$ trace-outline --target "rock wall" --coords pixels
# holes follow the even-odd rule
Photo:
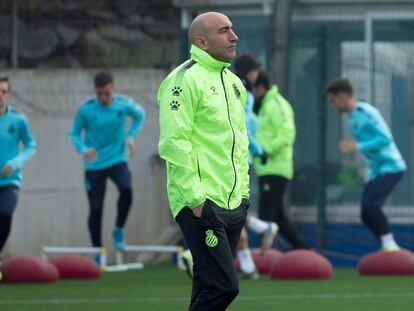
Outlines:
[[[99,67],[118,68],[140,68],[167,67],[178,62],[180,53],[179,46],[180,17],[178,9],[172,7],[169,1],[136,1],[132,0],[118,1],[76,1],[49,1],[20,1],[18,12],[18,49],[19,67],[28,68],[68,68],[78,67],[95,68]],[[0,67],[6,67],[10,64],[11,42],[11,4],[0,7]]]

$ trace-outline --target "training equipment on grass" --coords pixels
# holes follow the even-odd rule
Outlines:
[[[107,253],[105,248],[89,247],[53,247],[47,246],[43,248],[42,258],[47,259],[50,254],[95,254],[100,256],[100,267],[102,271],[109,272],[117,272],[143,268],[144,264],[140,262],[124,263],[124,253],[128,252],[153,253],[168,253],[177,254],[178,260],[182,260],[179,254],[183,251],[183,246],[173,246],[151,245],[126,245],[124,249],[116,251],[116,265],[112,266],[107,265]]]
[[[60,279],[96,279],[100,277],[101,273],[100,267],[96,264],[94,260],[84,256],[74,255],[64,255],[62,256],[56,257],[49,260],[58,270]]]
[[[333,270],[331,263],[323,256],[311,250],[294,250],[286,253],[274,262],[270,268],[269,273],[273,279],[328,279],[332,276]]]
[[[18,257],[14,257],[4,262],[0,267],[0,271],[2,275],[1,283],[52,283],[57,281],[59,277],[57,269],[50,263],[46,260],[37,257],[29,256],[20,256]]]
[[[45,246],[44,248],[43,246],[42,258],[47,259],[48,259],[49,254],[92,254],[99,255],[100,257],[100,265],[101,269],[105,269],[107,261],[107,253],[105,248],[101,247],[55,247]]]
[[[144,268],[144,264],[140,262],[135,262],[137,263],[132,263],[117,265],[110,266],[106,266],[103,271],[108,272],[124,272],[130,270],[135,270],[142,269]]]
[[[360,275],[367,276],[374,275],[378,276],[407,275],[414,275],[414,254],[407,250],[402,249],[397,251],[380,251],[368,254],[361,259],[358,264],[358,270]]]
[[[282,253],[276,250],[272,249],[267,250],[262,256],[261,254],[261,250],[259,249],[253,249],[251,253],[257,270],[259,274],[268,274],[271,266],[274,262],[280,259],[283,255]]]
[[[183,246],[172,245],[174,246],[152,245],[126,245],[123,250],[116,250],[116,266],[129,266],[138,264],[139,263],[127,264],[124,263],[124,253],[166,253],[177,254],[178,260],[182,260],[180,255],[184,250]]]
[[[273,249],[269,249],[262,255],[261,256],[261,251],[259,248],[255,248],[250,250],[252,257],[256,267],[257,272],[260,274],[268,274],[270,269],[270,267],[273,263],[275,261],[279,259],[282,255],[282,253],[278,251]],[[238,258],[236,258],[235,261],[235,266],[237,270],[240,270],[240,262]]]

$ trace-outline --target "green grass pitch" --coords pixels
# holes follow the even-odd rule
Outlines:
[[[190,280],[184,273],[177,270],[172,266],[149,266],[142,270],[113,273],[105,273],[100,280],[92,281],[60,281],[56,284],[38,285],[0,285],[0,310],[21,311],[25,310],[92,311],[111,310],[118,311],[141,310],[145,311],[178,310],[186,310],[190,294],[191,286]],[[333,279],[325,281],[274,281],[267,277],[262,277],[258,280],[242,280],[240,284],[241,292],[228,310],[238,311],[269,310],[295,311],[299,310],[314,311],[337,311],[346,310],[381,311],[400,310],[405,311],[414,309],[414,277],[360,277],[355,270],[336,270]]]

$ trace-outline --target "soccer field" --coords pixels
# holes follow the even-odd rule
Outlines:
[[[185,274],[178,271],[172,266],[152,266],[140,271],[113,273],[105,273],[101,279],[96,281],[61,281],[55,284],[47,285],[0,285],[0,310],[11,310],[15,311],[28,310],[69,310],[73,311],[108,310],[124,311],[151,310],[186,310],[191,288],[191,282]],[[262,277],[258,280],[241,280],[241,290],[240,294],[229,310],[237,311],[268,310],[281,310],[288,311],[305,310],[309,311],[338,310],[373,310],[377,311],[386,310],[410,310],[414,304],[414,277],[359,277],[354,270],[336,270],[333,280],[323,281],[273,281],[266,277]]]

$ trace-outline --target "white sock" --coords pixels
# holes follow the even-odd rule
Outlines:
[[[394,239],[392,232],[387,234],[383,235],[380,237],[382,245],[383,248],[385,249],[398,247],[398,245]]]
[[[242,249],[237,251],[237,255],[240,261],[240,267],[243,272],[248,273],[252,273],[254,272],[256,268],[249,249]]]
[[[247,225],[248,229],[249,229],[258,234],[261,234],[265,232],[269,227],[269,223],[266,222],[261,220],[256,217],[252,216],[249,216],[249,219]]]

